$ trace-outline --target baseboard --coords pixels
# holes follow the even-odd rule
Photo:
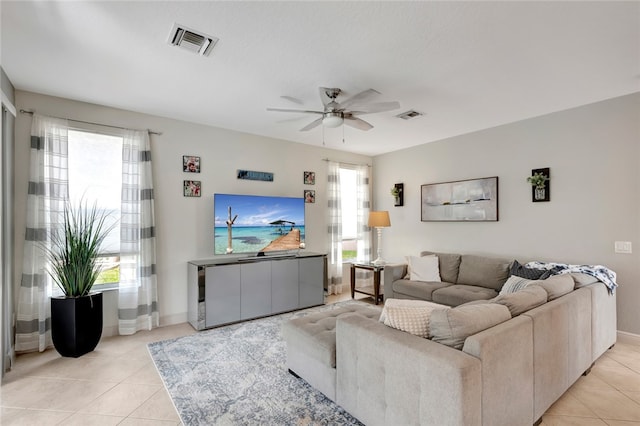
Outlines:
[[[159,326],[162,327],[179,324],[186,323],[187,321],[187,312],[184,313],[162,316],[159,319]],[[118,325],[111,325],[109,326],[104,326],[102,334],[103,337],[110,337],[119,335]]]
[[[630,337],[639,338],[640,340],[640,335],[628,332],[621,331],[617,331],[617,334],[622,335],[628,336]]]

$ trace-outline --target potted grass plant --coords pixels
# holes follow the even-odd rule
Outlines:
[[[102,243],[113,226],[108,226],[106,222],[108,215],[97,208],[96,204],[91,207],[81,200],[76,207],[69,202],[65,204],[62,219],[62,226],[50,233],[50,244],[44,248],[49,262],[49,274],[64,295],[51,298],[51,330],[54,347],[63,356],[76,358],[94,350],[101,337],[103,324],[102,293],[92,293],[91,290],[101,271],[101,267],[98,261]]]

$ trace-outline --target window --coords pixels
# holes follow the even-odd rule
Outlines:
[[[340,175],[341,204],[342,210],[342,256],[343,262],[347,262],[354,261],[357,257],[357,194],[356,190],[357,186],[357,174],[354,169],[340,168]]]
[[[108,215],[106,226],[114,226],[102,245],[103,253],[100,259],[102,266],[102,271],[95,285],[113,284],[119,282],[120,218],[122,167],[122,153],[123,137],[114,135],[90,132],[83,130],[68,130],[68,169],[69,197],[73,205],[77,205],[81,200],[91,205],[95,202],[98,208],[105,211]]]

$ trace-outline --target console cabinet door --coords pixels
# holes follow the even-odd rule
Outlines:
[[[205,289],[205,300],[206,312],[205,321],[206,327],[210,327],[240,320],[240,265],[224,265],[222,266],[212,266],[206,268]]]
[[[242,320],[264,316],[271,314],[272,310],[271,269],[271,262],[262,261],[260,262],[244,264],[241,267],[241,305],[240,312]]]
[[[272,299],[272,313],[284,312],[298,309],[299,300],[298,277],[298,259],[287,259],[285,260],[279,260],[270,262],[272,266],[271,277]]]
[[[299,307],[302,308],[324,304],[324,290],[325,268],[325,257],[313,257],[311,258],[301,258],[299,261]]]

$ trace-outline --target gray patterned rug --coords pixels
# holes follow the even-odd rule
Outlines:
[[[322,310],[334,309],[348,303],[363,303],[348,301],[204,331],[188,336],[149,344],[148,349],[181,418],[184,425],[360,425],[358,421],[341,408],[305,382],[288,373],[286,366],[286,347],[281,334],[281,324],[287,319]]]

